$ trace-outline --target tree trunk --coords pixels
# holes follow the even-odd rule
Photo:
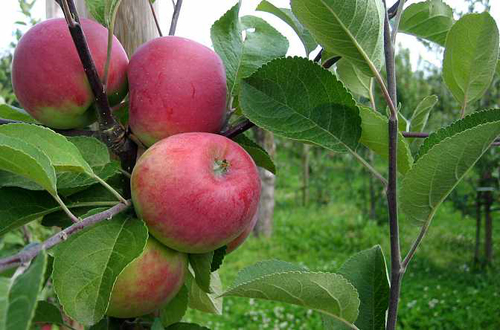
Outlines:
[[[493,197],[491,191],[487,191],[485,194],[485,252],[485,259],[486,265],[491,265],[493,260],[493,248],[492,231],[493,233],[492,225],[491,206],[493,202]]]
[[[117,14],[116,23],[114,33],[120,41],[129,56],[129,58],[139,46],[152,39],[159,36],[149,5],[148,0],[122,0],[120,7]],[[46,10],[47,18],[59,17],[63,17],[63,13],[55,1],[51,0],[46,0]],[[86,9],[84,0],[77,0],[76,3],[78,12],[81,17],[89,17],[90,15]],[[155,1],[154,6],[156,14],[160,19],[159,10],[159,2]]]
[[[272,235],[273,219],[274,207],[275,203],[274,199],[275,181],[275,176],[270,172],[259,167],[259,172],[261,179],[262,186],[259,207],[259,218],[254,230],[254,235],[259,236],[269,237]],[[276,148],[273,134],[256,127],[255,132],[257,143],[264,147],[273,159],[275,160]]]
[[[478,191],[476,197],[476,237],[475,246],[474,261],[474,265],[477,266],[479,265],[480,255],[480,242],[481,222],[481,217],[482,219],[481,210],[482,204],[481,202],[482,198],[481,193],[482,192]]]
[[[303,146],[302,162],[303,168],[303,184],[302,191],[303,189],[302,202],[303,206],[307,206],[309,202],[309,169],[310,149],[310,145],[304,143]]]

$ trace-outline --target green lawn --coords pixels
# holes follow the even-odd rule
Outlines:
[[[460,214],[445,204],[435,218],[429,233],[413,261],[403,281],[400,320],[400,329],[500,329],[500,280],[498,273],[500,263],[496,263],[496,271],[474,272],[471,268],[476,223],[470,218],[462,219]],[[388,259],[387,227],[363,218],[356,207],[344,201],[323,206],[297,207],[293,201],[279,194],[275,217],[273,238],[268,240],[251,237],[241,248],[226,258],[220,272],[225,287],[229,286],[239,270],[258,261],[274,258],[301,264],[312,270],[335,272],[350,255],[377,244],[381,244]],[[259,300],[250,300],[242,298],[225,298],[224,303],[224,314],[219,316],[190,311],[186,319],[206,325],[212,330],[223,329],[322,329],[319,313],[294,306]],[[415,225],[407,223],[402,219],[402,241],[405,252],[418,229]],[[495,224],[496,250],[500,249],[500,225]]]

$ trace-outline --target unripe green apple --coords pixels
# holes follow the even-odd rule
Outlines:
[[[12,66],[12,82],[15,94],[23,108],[38,121],[50,127],[58,129],[69,129],[87,126],[95,120],[95,111],[92,106],[94,99],[91,89],[71,36],[65,19],[50,19],[37,24],[24,34],[17,46],[14,54]],[[111,105],[119,103],[127,93],[127,81],[126,74],[128,59],[123,47],[117,39],[113,37],[113,42],[107,87],[107,91]],[[107,55],[107,40],[108,30],[99,24],[87,19],[81,19],[81,24],[99,75],[102,77]]]
[[[223,63],[219,56],[209,48],[194,41],[179,37],[167,36],[154,39],[141,46],[132,56],[128,70],[128,77],[130,88],[130,126],[133,132],[145,145],[149,146],[162,139],[175,134],[187,132],[205,132],[218,133],[223,125],[226,103],[226,77]]]
[[[137,213],[145,222],[151,234],[164,244],[176,250],[188,253],[206,253],[221,247],[235,239],[249,226],[256,212],[260,196],[261,183],[255,163],[246,151],[236,143],[224,136],[208,133],[184,133],[169,137],[155,144],[140,157],[133,171],[131,179],[131,189],[134,206]]]
[[[170,249],[151,237],[147,241],[146,247],[142,255],[128,265],[118,276],[112,291],[109,306],[107,311],[107,315],[119,318],[129,318],[136,317],[148,314],[159,308],[167,303],[176,295],[183,285],[187,271],[187,255]]]

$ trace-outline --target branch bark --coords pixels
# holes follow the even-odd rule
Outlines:
[[[171,23],[169,31],[169,35],[171,36],[175,35],[176,28],[180,13],[183,1],[184,0],[177,0],[176,4],[175,2],[174,11],[172,17]]]
[[[131,202],[127,200],[128,204],[121,203],[105,211],[86,218],[59,232],[40,244],[33,246],[10,257],[0,259],[0,273],[8,269],[27,263],[37,256],[41,251],[49,249],[56,245],[61,243],[71,236],[88,227],[107,219],[109,219],[130,207]]]

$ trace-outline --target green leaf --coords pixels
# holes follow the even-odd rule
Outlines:
[[[165,327],[181,321],[187,310],[188,304],[188,289],[184,284],[181,289],[174,298],[166,305],[161,308],[160,313],[161,324]]]
[[[340,81],[342,81],[348,90],[349,90],[353,93],[368,99],[370,98],[370,94],[371,84],[372,78],[364,74],[358,69],[350,62],[342,58],[337,64],[337,68],[336,72]]]
[[[286,271],[268,272],[264,275],[260,275],[262,271],[260,266],[251,279],[248,275],[254,271],[247,271],[244,280],[237,278],[232,287],[225,292],[222,296],[234,296],[269,300],[293,304],[320,311],[342,322],[347,325],[351,325],[356,319],[358,315],[358,308],[360,303],[356,289],[345,278],[338,274],[301,271]]]
[[[222,284],[219,275],[217,271],[211,273],[210,286],[210,293],[206,293],[205,291],[201,290],[194,279],[194,277],[190,271],[189,271],[186,278],[186,284],[189,293],[188,298],[188,305],[189,307],[203,312],[221,315],[223,308],[223,298],[219,296],[222,294]]]
[[[38,301],[37,307],[35,313],[33,320],[33,322],[40,323],[47,323],[63,325],[64,323],[61,313],[58,307],[48,302],[44,301]]]
[[[276,168],[275,164],[270,156],[265,149],[260,146],[249,138],[243,134],[240,134],[232,139],[236,142],[246,150],[255,162],[257,166],[261,167],[271,172],[271,173],[276,174]]]
[[[195,277],[196,282],[201,289],[207,293],[211,293],[210,289],[211,269],[212,262],[214,255],[214,251],[202,254],[188,254],[189,262],[192,267],[194,271]]]
[[[239,14],[240,4],[239,2],[222,16],[219,20],[215,22],[211,28],[211,39],[215,50],[219,55],[223,61],[226,69],[226,73],[229,96],[238,94],[238,87],[241,79],[249,76],[265,63],[275,58],[285,56],[288,49],[288,40],[283,36],[270,25],[260,18],[252,16],[246,16],[239,20]],[[246,38],[242,40],[242,31],[246,31]]]
[[[385,329],[385,316],[389,300],[389,285],[386,261],[381,247],[378,245],[374,247],[356,254],[345,262],[338,272],[339,274],[344,276],[357,290],[360,300],[359,315],[354,324],[360,329],[366,329],[381,330]]]
[[[310,53],[317,48],[318,45],[308,30],[304,28],[298,20],[290,9],[286,8],[279,8],[275,6],[271,3],[265,0],[263,0],[256,8],[257,11],[262,11],[267,12],[274,15],[282,20],[290,26],[296,33],[304,46],[306,52],[306,56],[309,56]]]
[[[430,95],[432,96],[425,97],[417,106],[413,113],[411,120],[411,127],[410,131],[415,132],[423,132],[427,124],[428,119],[432,108],[436,105],[438,101],[438,97],[435,95]]]
[[[7,291],[5,289],[5,281],[0,282],[0,291],[5,291],[3,297],[8,297],[0,300],[0,330],[29,330],[31,323],[34,316],[37,303],[37,296],[42,287],[43,283],[47,256],[43,250],[31,263],[30,267],[21,274],[10,281]],[[1,313],[3,309],[3,316]]]
[[[119,214],[109,221],[101,222],[71,237],[65,242],[59,245],[54,256],[53,282],[56,293],[65,313],[75,320],[85,325],[91,325],[97,323],[104,315],[107,309],[112,288],[119,273],[131,262],[141,254],[145,246],[148,235],[147,230],[143,222],[137,219],[131,218],[123,214]]]
[[[249,267],[242,269],[238,274],[232,286],[238,286],[245,283],[253,280],[253,279],[276,273],[294,271],[307,271],[307,269],[301,266],[287,262],[274,259],[276,260],[268,260],[259,262]]]
[[[9,124],[0,126],[0,133],[11,137],[21,139],[25,142],[34,146],[46,154],[49,158],[56,170],[61,171],[68,171],[81,172],[91,176],[93,172],[89,164],[85,161],[77,147],[66,139],[63,135],[57,133],[48,128],[36,125],[23,123],[21,124]]]
[[[359,0],[355,1],[335,0],[291,0],[291,6],[295,15],[299,20],[311,33],[317,42],[327,51],[339,55],[351,62],[362,72],[366,75],[371,76],[383,66],[383,32],[385,12],[382,1],[376,0]]]
[[[361,143],[377,154],[388,160],[388,119],[379,113],[367,107],[360,107],[360,113],[362,120],[362,134],[360,140]],[[411,169],[413,162],[413,158],[407,142],[400,131],[398,134],[398,143],[397,166],[400,173],[404,175]]]
[[[500,133],[500,109],[476,112],[432,134],[425,140],[420,149],[415,163],[402,182],[400,196],[400,203],[401,209],[406,215],[409,220],[421,223],[427,228],[437,209],[449,194],[485,152]]]
[[[4,119],[11,120],[21,121],[29,123],[36,123],[38,122],[34,119],[27,113],[22,109],[6,104],[1,104],[0,107],[0,118]]]
[[[112,19],[113,15],[116,15],[116,12],[122,0],[85,0],[87,8],[94,19],[106,27],[109,27]]]
[[[167,330],[210,330],[209,328],[196,324],[190,323],[177,323],[168,327]]]
[[[165,329],[162,324],[161,320],[158,318],[156,318],[153,323],[152,328],[151,326],[151,330],[165,330]]]
[[[15,138],[0,134],[0,169],[22,176],[36,183],[53,195],[57,195],[56,190],[56,176],[54,167],[47,155],[37,148],[29,144],[18,138]]]
[[[28,191],[17,188],[0,188],[0,236],[1,236],[10,231],[20,227],[30,222],[60,209],[59,205],[46,192],[40,192]]]
[[[361,133],[361,122],[358,108],[351,95],[334,75],[313,62],[303,58],[294,58],[275,59],[263,67],[250,77],[243,80],[240,97],[240,104],[246,117],[257,125],[284,137],[304,142],[313,143],[337,152],[355,150]]]
[[[465,15],[453,25],[447,36],[443,65],[443,78],[447,86],[459,103],[463,106],[481,98],[491,84],[495,71],[498,59],[499,51],[499,32],[495,21],[487,11],[481,14],[471,14]]]
[[[223,262],[224,258],[226,254],[227,246],[224,246],[214,251],[214,255],[212,259],[211,268],[211,272],[217,271],[219,269]]]
[[[68,140],[77,147],[81,154],[84,160],[92,167],[99,166],[103,166],[111,162],[109,151],[106,145],[97,139],[93,137],[87,137],[79,136],[77,137],[69,137]]]
[[[8,297],[10,285],[10,278],[6,277],[0,277],[0,330],[4,330],[5,328],[5,323],[8,307]]]
[[[407,7],[403,12],[399,27],[399,31],[404,33],[413,35],[419,38],[425,39],[443,46],[445,45],[447,35],[454,22],[452,8],[441,0],[427,0],[429,1],[415,3]]]

